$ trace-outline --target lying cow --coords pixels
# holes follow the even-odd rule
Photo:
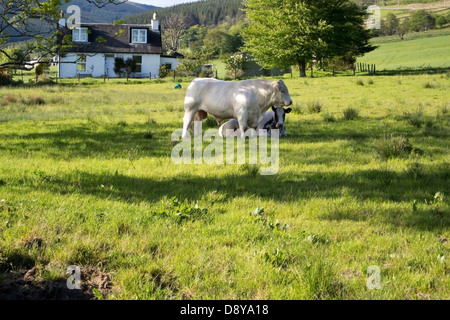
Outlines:
[[[256,131],[256,135],[260,135],[260,129],[266,130],[265,134],[270,137],[271,133],[270,129],[278,129],[280,137],[286,137],[285,116],[286,114],[292,111],[291,107],[286,109],[282,107],[272,107],[272,110],[265,113],[263,118],[258,124]],[[239,122],[235,119],[231,119],[222,125],[219,129],[219,135],[222,137],[234,137],[240,135],[239,126]]]
[[[189,127],[198,111],[203,111],[210,114],[215,117],[217,121],[232,118],[237,119],[239,124],[240,136],[245,138],[245,131],[249,128],[256,128],[266,111],[273,105],[282,106],[287,106],[292,104],[292,100],[289,94],[288,89],[282,80],[277,81],[273,81],[262,79],[256,79],[233,82],[229,82],[208,78],[199,78],[192,81],[187,90],[184,104],[185,112],[183,120],[183,138],[187,137]]]

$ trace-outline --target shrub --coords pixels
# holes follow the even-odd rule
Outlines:
[[[422,127],[424,121],[423,118],[423,111],[421,110],[419,110],[415,112],[405,112],[403,118],[410,124],[417,127],[418,128]]]
[[[22,99],[21,102],[26,105],[42,105],[46,103],[45,99],[44,99],[41,97],[36,95],[32,95],[32,96],[25,98]]]
[[[331,123],[329,122],[334,122],[336,121],[335,117],[331,114],[327,113],[324,113],[323,115],[322,113],[322,117],[323,121],[327,122]]]
[[[433,82],[428,82],[430,81],[426,82],[423,85],[423,87],[429,89],[433,89],[437,88],[438,84],[437,86],[437,83]]]
[[[160,78],[164,78],[168,76],[170,70],[167,69],[165,65],[162,65],[159,69],[159,76]]]
[[[317,100],[315,100],[307,103],[307,111],[310,113],[320,113],[322,109],[323,105],[321,101]]]
[[[357,118],[359,114],[359,110],[355,108],[351,107],[349,107],[344,110],[343,115],[345,120],[353,120]]]
[[[12,76],[4,73],[0,73],[0,86],[4,86],[11,85],[13,83]]]
[[[406,157],[412,152],[413,148],[408,138],[403,136],[395,137],[392,135],[389,137],[384,136],[384,139],[378,141],[375,145],[375,149],[379,156],[383,159],[387,159],[399,157]]]
[[[5,95],[3,99],[5,105],[6,104],[13,104],[17,102],[17,99],[15,95],[11,94],[6,94],[8,95]]]
[[[368,82],[369,85],[373,85],[374,83],[373,79],[369,79]]]
[[[364,86],[364,81],[362,79],[358,79],[356,82],[357,85]]]

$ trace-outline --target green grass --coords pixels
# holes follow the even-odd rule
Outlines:
[[[392,70],[404,68],[413,68],[417,69],[432,68],[446,68],[450,67],[450,59],[447,57],[450,50],[450,35],[444,36],[439,36],[426,38],[422,38],[406,41],[401,41],[385,43],[374,43],[379,47],[373,51],[358,59],[358,62],[372,64],[376,64],[377,70]]]
[[[183,90],[174,90],[171,82],[159,83],[117,80],[104,84],[102,80],[84,79],[79,84],[69,79],[59,86],[0,89],[0,284],[8,272],[36,268],[36,281],[65,281],[67,266],[75,264],[87,270],[98,270],[109,275],[113,287],[103,293],[107,299],[447,299],[450,295],[449,258],[449,168],[450,80],[446,75],[376,77],[372,85],[359,86],[353,77],[285,79],[294,101],[293,112],[286,116],[288,138],[280,139],[280,172],[273,176],[260,176],[260,165],[174,165],[171,160],[170,133],[182,127],[184,93],[189,82],[183,81]],[[372,264],[381,268],[381,290],[368,290],[366,270]],[[433,120],[433,126],[411,124],[409,115],[422,109],[422,117]],[[412,152],[399,154],[391,143],[407,137]],[[350,107],[359,110],[359,116],[350,122],[342,119],[343,111]],[[306,111],[307,104],[320,99],[321,113]],[[43,103],[27,103],[33,96],[42,99]],[[438,84],[432,88],[423,87],[426,82]],[[388,150],[387,156],[380,156],[380,148]]]

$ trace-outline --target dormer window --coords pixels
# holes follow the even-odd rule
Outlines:
[[[87,28],[78,28],[72,30],[72,40],[75,42],[87,42],[88,40],[88,35]]]
[[[147,30],[145,29],[132,29],[132,43],[142,44],[147,43]]]

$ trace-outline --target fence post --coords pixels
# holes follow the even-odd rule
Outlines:
[[[374,67],[373,74],[376,75],[376,66],[374,63]]]
[[[332,75],[334,78],[335,74],[335,69],[333,67],[332,71]]]

